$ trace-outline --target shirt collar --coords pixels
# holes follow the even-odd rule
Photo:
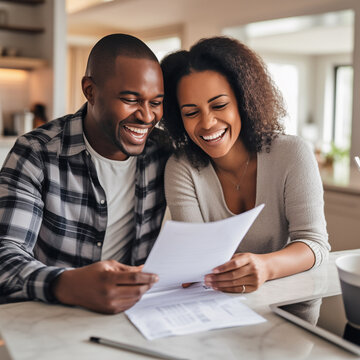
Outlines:
[[[66,157],[76,155],[81,152],[86,150],[86,146],[83,137],[83,120],[85,117],[87,110],[87,102],[74,114],[66,117],[64,126],[63,131],[61,148],[60,152],[60,156],[64,156]]]

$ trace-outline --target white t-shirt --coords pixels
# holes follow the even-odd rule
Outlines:
[[[134,209],[135,199],[135,183],[136,157],[130,157],[126,160],[122,161],[112,160],[105,158],[99,154],[92,148],[84,135],[85,144],[87,149],[91,155],[92,160],[96,168],[99,181],[105,192],[107,201],[108,216],[108,220],[102,252],[101,260],[113,259],[126,264],[130,258],[131,243],[135,236],[135,213]]]

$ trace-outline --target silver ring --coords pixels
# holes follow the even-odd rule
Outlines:
[[[245,293],[246,289],[245,285],[242,285],[242,293]]]

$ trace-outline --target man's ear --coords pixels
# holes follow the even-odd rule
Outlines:
[[[85,76],[82,79],[82,90],[84,95],[88,101],[91,105],[94,105],[94,94],[95,88],[94,90],[95,85],[91,77]]]

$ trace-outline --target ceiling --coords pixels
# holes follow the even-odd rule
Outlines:
[[[329,28],[323,27],[316,27],[306,30],[302,30],[298,32],[259,37],[247,40],[248,45],[259,52],[270,52],[294,54],[312,55],[321,54],[328,54],[351,53],[353,50],[353,26],[338,26]]]
[[[137,32],[149,29],[170,26],[181,23],[189,16],[189,11],[192,7],[193,0],[115,0],[111,1],[97,0],[68,0],[71,5],[67,7],[68,11],[68,27],[75,30],[86,27],[110,28],[132,32]],[[199,3],[204,2],[204,0],[195,0]]]
[[[139,34],[150,30],[169,27],[191,21],[196,23],[204,14],[206,9],[208,15],[213,13],[211,6],[219,0],[112,0],[67,0],[68,28],[70,34],[89,35],[103,34],[116,31]],[[284,52],[298,54],[315,54],[348,53],[353,51],[353,24],[344,23],[313,26],[284,33],[264,34],[247,39],[247,43],[257,51],[270,52]],[[227,14],[232,9],[225,9],[221,16],[226,19]],[[309,17],[300,17],[307,21]],[[209,17],[209,25],[211,20]]]

